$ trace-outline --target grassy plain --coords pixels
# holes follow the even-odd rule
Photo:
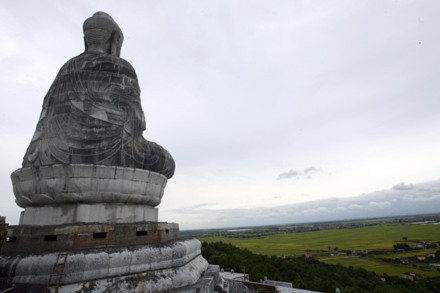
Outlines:
[[[384,224],[351,229],[339,229],[308,232],[279,234],[253,238],[237,238],[213,237],[199,238],[200,241],[214,242],[219,241],[232,244],[241,248],[246,248],[256,253],[279,256],[282,255],[302,254],[309,248],[312,252],[327,251],[329,245],[332,249],[337,246],[339,250],[358,250],[367,249],[371,250],[375,249],[379,250],[392,249],[393,244],[405,237],[409,240],[421,240],[440,241],[440,225],[420,225],[398,224]]]
[[[362,267],[368,270],[381,274],[385,272],[389,275],[400,275],[404,272],[410,271],[428,277],[440,277],[440,272],[435,268],[428,270],[424,270],[407,265],[405,266],[391,264],[372,257],[331,257],[327,254],[319,254],[328,251],[329,245],[332,249],[336,247],[340,250],[360,250],[364,249],[373,250],[391,250],[396,241],[401,241],[404,236],[410,241],[422,240],[432,242],[440,240],[440,225],[421,225],[399,224],[383,224],[379,225],[350,229],[338,229],[296,233],[278,234],[260,237],[250,238],[237,238],[213,237],[199,238],[200,241],[213,242],[221,241],[225,243],[230,243],[241,248],[246,248],[255,253],[278,256],[283,254],[287,256],[294,254],[298,255],[303,254],[307,250],[311,250],[315,257],[327,263],[339,263],[345,266]],[[425,251],[410,252],[405,256],[410,256],[416,254],[425,254]],[[395,258],[404,254],[394,254],[394,253],[387,256],[391,258]],[[434,251],[426,250],[426,254]]]
[[[421,251],[420,250],[403,252],[393,253],[385,255],[382,255],[379,257],[383,258],[387,258],[394,259],[400,257],[411,257],[423,254],[424,255],[434,253],[434,255],[437,250],[438,249],[425,249]]]
[[[433,268],[429,270],[413,267],[410,265],[396,265],[388,263],[382,262],[379,260],[374,259],[365,257],[349,257],[345,258],[340,258],[326,259],[321,261],[331,264],[336,264],[338,263],[344,266],[352,266],[356,268],[361,267],[369,271],[372,271],[378,274],[386,273],[391,276],[401,276],[405,272],[410,272],[427,277],[440,277],[440,272]]]

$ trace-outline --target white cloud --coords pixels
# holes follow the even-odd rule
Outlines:
[[[426,194],[415,193],[411,194],[407,194],[402,197],[403,200],[407,202],[430,202],[439,201],[440,199],[440,194]]]
[[[415,187],[411,184],[407,184],[403,182],[402,182],[398,184],[394,186],[393,185],[393,189],[398,190],[410,190],[414,188]]]
[[[359,209],[363,208],[363,206],[358,204],[352,204],[347,207],[350,209]]]
[[[296,171],[292,169],[288,171],[283,173],[279,174],[277,178],[279,180],[283,179],[287,179],[299,176],[300,174],[301,176],[301,172]]]
[[[308,175],[314,173],[323,171],[322,170],[321,168],[317,168],[313,166],[312,166],[310,167],[309,167],[304,170],[304,174]]]
[[[301,171],[297,171],[293,169],[290,169],[289,171],[282,173],[278,175],[277,180],[295,178],[302,178],[311,179],[311,175],[314,174],[321,172],[323,171],[321,170],[323,169],[312,166],[311,166]]]
[[[370,207],[385,208],[389,208],[391,205],[391,203],[387,201],[383,202],[377,202],[373,201],[368,204]]]

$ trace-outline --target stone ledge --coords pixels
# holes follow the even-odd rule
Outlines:
[[[179,235],[179,227],[177,223],[155,222],[140,222],[129,224],[94,224],[72,225],[44,226],[11,226],[8,230],[8,241],[1,248],[1,254],[32,253],[36,253],[60,251],[70,251],[97,248],[121,247],[131,245],[137,245],[159,243],[177,239]]]
[[[180,288],[190,288],[193,290],[185,290],[179,292],[192,292],[215,293],[216,292],[203,289],[209,289],[210,282],[205,279],[200,277],[209,264],[200,255],[189,263],[181,267],[147,272],[96,280],[80,283],[65,285],[60,287],[58,293],[82,292],[87,293],[110,292],[143,292],[147,293],[158,292],[172,292],[173,289]],[[54,287],[50,292],[56,292]],[[197,291],[194,288],[203,288]]]
[[[229,284],[225,280],[221,278],[220,274],[220,270],[218,265],[209,265],[206,271],[202,275],[198,282],[192,285],[171,290],[166,292],[171,293],[198,293],[196,292],[205,293],[209,293],[213,292],[218,293],[224,292],[235,293],[244,293],[240,291],[231,292],[229,289]]]
[[[80,252],[69,252],[63,275],[59,292],[72,292],[83,288],[83,292],[102,292],[97,289],[107,289],[111,292],[132,292],[136,288],[144,289],[139,292],[147,292],[164,291],[195,284],[209,265],[201,255],[201,243],[195,239],[189,240],[175,241],[154,245],[146,245],[120,248],[87,250]],[[21,287],[26,288],[46,286],[58,255],[57,253],[48,253],[46,254],[16,255],[14,256],[0,255],[0,283],[3,289],[9,288],[13,283],[17,288]]]

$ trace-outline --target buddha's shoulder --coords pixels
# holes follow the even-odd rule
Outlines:
[[[72,58],[63,65],[61,71],[68,70],[72,66],[79,67],[82,69],[110,71],[119,70],[117,71],[125,72],[125,74],[135,77],[137,76],[133,67],[129,62],[122,58],[108,54],[103,54],[84,53]]]

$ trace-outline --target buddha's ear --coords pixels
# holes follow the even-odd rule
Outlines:
[[[88,47],[85,36],[84,36],[83,40],[84,38],[85,52],[88,50]]]
[[[111,43],[110,54],[115,56],[120,57],[122,43],[121,41],[121,37],[118,33],[114,31],[112,34],[111,39]]]

